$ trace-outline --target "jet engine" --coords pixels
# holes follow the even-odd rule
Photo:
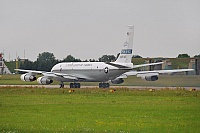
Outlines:
[[[46,77],[39,77],[37,80],[37,81],[39,84],[43,84],[44,85],[53,83],[53,80]]]
[[[31,82],[36,80],[36,79],[35,75],[32,75],[28,73],[24,74],[23,73],[20,77],[20,78],[22,81]]]
[[[110,81],[114,84],[120,84],[124,82],[125,81],[121,78],[118,78]]]
[[[144,80],[149,81],[154,81],[158,80],[158,76],[156,75],[152,76],[144,76],[140,77]]]

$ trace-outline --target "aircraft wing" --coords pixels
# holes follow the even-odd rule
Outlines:
[[[31,74],[32,75],[41,74],[45,76],[46,77],[52,78],[61,77],[66,79],[75,80],[87,78],[80,75],[78,76],[68,74],[60,73],[48,72],[42,71],[30,70],[18,69],[14,69],[17,71],[25,72]]]
[[[179,72],[183,72],[194,71],[194,69],[175,69],[173,70],[161,70],[147,71],[130,71],[123,74],[118,77],[119,78],[124,78],[128,76],[135,76],[139,77],[144,76],[158,76],[160,74],[165,74],[165,73],[169,74]]]
[[[46,72],[45,71],[41,71],[31,70],[17,69],[13,69],[16,71],[24,72],[29,73],[34,75],[38,74],[42,74]]]
[[[137,65],[133,65],[133,68],[143,67],[148,66],[154,65],[163,64],[165,62],[156,62],[158,63],[153,63],[143,64]]]
[[[144,74],[147,75],[157,75],[166,73],[171,74],[169,73],[183,72],[194,71],[194,69],[175,69],[173,70],[161,70],[147,71],[131,71],[124,73],[125,75],[129,76],[144,75]]]

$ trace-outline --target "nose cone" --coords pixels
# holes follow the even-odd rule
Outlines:
[[[57,70],[59,70],[60,66],[61,65],[57,64],[53,66],[51,70],[51,72],[53,72]]]

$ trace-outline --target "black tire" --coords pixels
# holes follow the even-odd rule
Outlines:
[[[74,83],[74,87],[76,88],[80,88],[80,83]]]
[[[102,88],[106,88],[106,84],[104,83],[102,83]]]
[[[77,82],[78,86],[77,88],[80,88],[82,86],[80,85],[82,84],[78,83]]]
[[[70,88],[80,88],[81,87],[80,83],[70,83]]]
[[[99,83],[99,88],[103,88],[103,83]]]
[[[110,86],[110,84],[108,83],[99,83],[99,88],[109,88]]]
[[[109,88],[110,86],[110,84],[108,83],[104,83],[106,84],[106,88]]]
[[[74,83],[70,83],[70,88],[75,88],[75,87]]]

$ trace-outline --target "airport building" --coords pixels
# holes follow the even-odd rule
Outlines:
[[[195,72],[194,74],[196,75],[200,75],[200,58],[192,58],[189,63],[189,67],[187,67],[195,70]]]

